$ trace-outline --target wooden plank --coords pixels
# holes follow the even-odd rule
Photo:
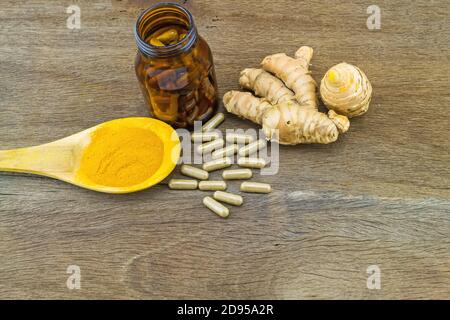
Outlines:
[[[450,191],[450,145],[448,131],[450,120],[446,106],[450,101],[449,26],[450,4],[445,1],[417,1],[377,2],[382,11],[382,30],[369,32],[366,25],[368,3],[361,1],[327,4],[322,1],[234,1],[184,1],[195,17],[201,35],[205,37],[213,50],[221,95],[231,89],[236,89],[240,69],[257,65],[264,56],[277,52],[292,53],[303,44],[314,46],[313,75],[317,82],[329,67],[342,61],[356,64],[366,72],[374,88],[373,104],[367,114],[354,120],[348,133],[333,145],[281,147],[280,172],[276,175],[261,178],[275,187],[271,195],[246,195],[243,208],[234,208],[229,220],[220,220],[200,204],[204,193],[199,191],[170,192],[164,184],[136,194],[116,196],[93,193],[54,180],[17,174],[0,174],[0,298],[408,298],[450,298]],[[81,30],[67,30],[66,2],[27,1],[5,1],[0,10],[0,148],[5,149],[44,143],[114,118],[147,114],[134,74],[133,60],[136,52],[132,29],[137,14],[148,5],[149,1],[75,1],[81,9]],[[68,290],[66,268],[70,264],[80,265],[82,290]],[[374,264],[381,268],[382,290],[368,290],[366,268]],[[257,128],[253,124],[230,115],[222,128]],[[237,190],[239,183],[232,183],[231,190]]]

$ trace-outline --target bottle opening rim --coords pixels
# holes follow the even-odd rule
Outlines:
[[[189,50],[197,40],[197,29],[196,29],[193,17],[189,10],[179,4],[170,2],[162,2],[145,9],[138,17],[134,29],[134,34],[138,49],[143,53],[151,57],[169,57]],[[141,29],[142,23],[149,23],[144,18],[161,9],[167,9],[167,13],[172,9],[176,9],[185,16],[187,23],[188,31],[185,37],[181,40],[174,44],[163,46],[154,46],[146,42],[142,34]]]

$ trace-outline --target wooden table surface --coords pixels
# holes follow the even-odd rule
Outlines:
[[[358,65],[366,72],[374,88],[373,102],[367,115],[352,120],[350,131],[334,144],[281,147],[280,172],[263,178],[275,188],[270,195],[246,195],[244,207],[233,209],[229,220],[219,219],[202,205],[201,191],[170,192],[165,184],[131,195],[106,195],[85,190],[54,180],[30,175],[4,173],[0,175],[0,298],[210,298],[214,299],[243,298],[355,298],[371,299],[394,298],[450,298],[450,144],[449,140],[450,26],[450,3],[446,1],[377,1],[381,11],[381,30],[371,30],[366,27],[368,1],[241,1],[183,1],[193,13],[200,32],[208,41],[213,51],[221,96],[228,90],[238,88],[237,80],[241,68],[256,66],[265,55],[278,52],[293,54],[300,45],[311,45],[315,50],[312,72],[318,82],[329,67],[343,61]],[[153,2],[144,0],[74,1],[81,9],[81,30],[69,30],[66,26],[68,1],[25,1],[1,0],[0,12],[0,150],[45,143],[111,119],[147,114],[134,72],[135,45],[132,28],[138,13]],[[69,290],[66,285],[68,265],[78,265],[81,271],[81,289]],[[367,267],[377,265],[381,272],[381,290],[368,290],[367,285]],[[229,115],[222,128],[257,128],[253,124]]]

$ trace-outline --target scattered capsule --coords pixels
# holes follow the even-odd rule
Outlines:
[[[207,142],[220,138],[220,132],[215,131],[212,131],[208,132],[196,132],[192,133],[191,138],[192,141],[195,142]]]
[[[265,183],[251,182],[243,182],[240,187],[240,191],[254,193],[269,193],[273,190],[272,189],[270,185]]]
[[[240,157],[237,162],[237,163],[240,167],[251,168],[260,168],[258,169],[265,167],[267,163],[265,159],[261,158],[244,157]]]
[[[258,140],[253,142],[252,142],[247,145],[240,148],[238,152],[239,156],[247,156],[256,152],[259,150],[264,148],[267,144],[265,140],[261,139]]]
[[[224,148],[216,150],[211,154],[212,158],[215,159],[232,156],[236,153],[237,153],[239,148],[238,145],[234,144],[227,146]]]
[[[211,191],[218,190],[226,190],[227,186],[226,182],[221,180],[213,181],[214,180],[209,180],[207,181],[200,181],[198,185],[199,189],[204,191],[207,190],[213,190]]]
[[[252,171],[249,169],[234,169],[230,170],[224,170],[222,174],[223,179],[228,180],[247,179],[251,178],[252,176]]]
[[[150,40],[150,44],[154,46],[165,46],[165,44],[161,42],[161,41],[156,38],[151,38]]]
[[[232,160],[229,158],[222,158],[220,159],[212,160],[204,163],[202,167],[203,169],[204,170],[209,172],[221,169],[228,167],[232,165]]]
[[[224,140],[221,138],[208,142],[203,144],[202,144],[197,147],[197,153],[202,154],[208,153],[216,149],[221,148],[222,148],[224,144]]]
[[[229,215],[229,210],[223,205],[217,201],[210,197],[205,197],[203,200],[203,204],[212,211],[218,215],[223,218],[227,218]]]
[[[223,113],[218,113],[201,127],[203,132],[209,131],[215,128],[224,121],[225,117]]]
[[[221,191],[217,191],[213,194],[213,198],[216,200],[230,204],[236,206],[241,206],[243,202],[243,200],[242,196],[227,192]]]
[[[255,139],[252,135],[235,133],[227,133],[226,136],[226,141],[230,143],[244,144],[249,143],[254,141]]]
[[[177,179],[171,179],[168,185],[170,189],[179,190],[192,190],[197,189],[198,184],[197,180]]]
[[[183,164],[181,167],[181,173],[187,176],[189,176],[200,180],[204,180],[208,179],[209,175],[207,171],[191,166]]]
[[[156,39],[165,44],[169,44],[170,43],[178,40],[178,33],[176,29],[170,29],[160,34],[162,35],[157,36]]]

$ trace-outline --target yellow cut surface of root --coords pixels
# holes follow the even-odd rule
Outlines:
[[[357,67],[353,65],[345,63],[341,63],[329,69],[321,81],[320,90],[321,99],[327,107],[328,109],[333,110],[340,114],[344,115],[350,118],[364,114],[368,110],[372,94],[372,87],[366,75]]]
[[[248,68],[241,71],[239,82],[242,87],[246,89],[251,90],[258,96],[266,99],[272,104],[277,104],[282,102],[289,101],[294,99],[294,93],[285,86],[283,82],[274,76],[267,72],[262,69],[252,68]]]
[[[266,100],[255,97],[250,93],[235,91],[230,91],[224,95],[223,101],[227,111],[260,124],[268,140],[275,140],[282,144],[319,143],[325,144],[333,142],[338,138],[340,132],[348,131],[349,123],[346,117],[337,115],[333,112],[328,116],[311,108],[305,108],[292,101],[288,101],[275,105],[269,104]]]
[[[316,92],[317,85],[313,78],[310,76],[309,66],[313,53],[313,49],[307,46],[303,46],[297,50],[294,58],[288,56],[284,53],[279,53],[268,56],[264,58],[261,64],[263,69],[273,74],[284,82],[287,87],[295,93],[295,98],[301,106],[307,106],[316,109],[318,104]]]

